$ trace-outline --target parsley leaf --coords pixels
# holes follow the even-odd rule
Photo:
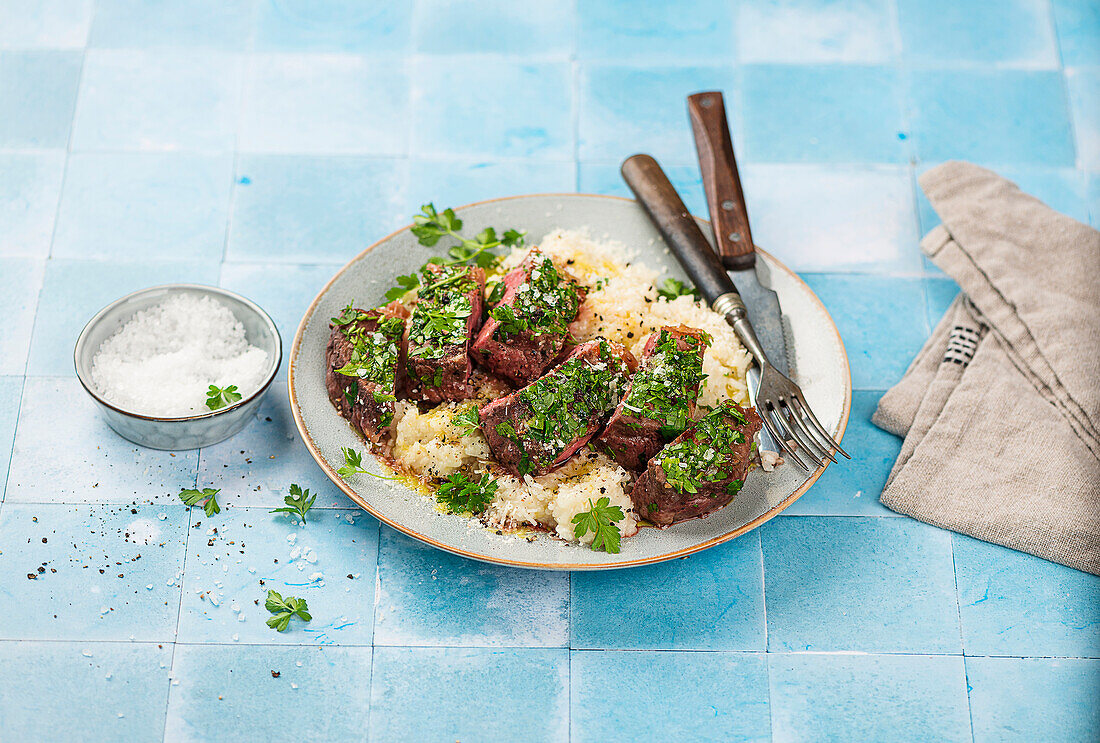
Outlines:
[[[453,513],[466,513],[477,514],[481,513],[487,508],[499,486],[498,482],[487,474],[483,474],[481,478],[472,480],[462,473],[457,473],[449,476],[439,489],[436,497]]]
[[[345,478],[359,474],[371,474],[362,467],[362,453],[347,447],[341,449],[343,454],[345,464],[336,471],[338,475]]]
[[[387,291],[384,296],[388,301],[392,301],[400,299],[410,292],[420,287],[420,280],[417,274],[412,274],[408,275],[398,275],[396,279],[398,286],[392,288]]]
[[[667,301],[671,301],[681,296],[691,296],[699,300],[700,294],[697,288],[689,286],[677,279],[673,278],[666,278],[657,289],[659,297]]]
[[[610,506],[609,497],[601,497],[593,504],[589,498],[590,510],[576,514],[572,520],[574,524],[574,536],[579,539],[585,534],[590,531],[595,535],[590,548],[595,551],[603,551],[616,554],[620,552],[620,530],[614,523],[620,521],[625,517],[620,506]]]
[[[451,423],[461,428],[464,435],[468,435],[480,428],[480,420],[478,407],[476,405],[454,415],[451,419]]]
[[[214,385],[210,385],[207,393],[208,397],[206,404],[210,410],[217,410],[228,406],[242,398],[236,385],[230,385],[224,388],[220,388]]]
[[[203,501],[203,507],[207,516],[211,517],[216,514],[220,513],[220,507],[216,499],[216,494],[220,492],[220,489],[206,488],[202,490],[190,489],[182,489],[178,496],[189,508]]]
[[[306,515],[312,506],[316,499],[315,495],[311,496],[308,489],[303,490],[298,484],[291,484],[289,489],[290,495],[284,497],[285,507],[275,509],[270,513],[278,513],[283,512],[298,515],[304,525],[306,521]]]
[[[353,322],[365,320],[369,317],[367,313],[362,311],[358,311],[353,307],[353,303],[349,303],[338,317],[331,318],[331,322],[337,326],[345,326]]]
[[[274,615],[266,621],[267,625],[277,631],[282,632],[287,629],[291,618],[296,615],[304,621],[309,623],[312,619],[306,600],[290,596],[284,597],[275,591],[269,589],[265,603],[265,608]]]

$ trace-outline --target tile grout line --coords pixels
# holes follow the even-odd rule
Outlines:
[[[5,470],[4,487],[2,492],[0,492],[0,515],[2,515],[4,505],[6,502],[8,489],[10,482],[12,463],[14,459],[15,451],[15,443],[18,430],[18,424],[22,411],[22,407],[26,392],[27,377],[24,373],[20,379],[20,388],[19,397],[16,404],[16,415],[12,430],[12,441],[9,453],[9,461]]]
[[[180,567],[178,581],[179,596],[177,608],[177,616],[170,661],[168,687],[164,703],[164,724],[162,730],[162,740],[166,739],[168,722],[168,712],[170,704],[172,686],[175,679],[175,655],[179,645],[180,625],[182,614],[182,605],[184,598],[184,582],[186,562],[192,523],[192,508],[188,508],[188,521],[184,540],[183,563]]]
[[[971,686],[969,682],[969,670],[966,663],[965,644],[961,614],[961,598],[959,594],[957,570],[955,555],[955,539],[949,535],[949,545],[951,553],[952,569],[959,635],[964,675],[964,684],[966,693],[968,717],[970,728],[971,739],[974,740],[974,733],[973,710],[971,698]]]

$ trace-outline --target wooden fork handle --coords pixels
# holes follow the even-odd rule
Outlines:
[[[709,91],[688,96],[688,107],[717,249],[724,266],[731,270],[742,270],[754,267],[756,255],[751,233],[745,200],[734,154],[722,93],[717,91]]]

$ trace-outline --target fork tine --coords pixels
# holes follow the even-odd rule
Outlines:
[[[805,436],[799,429],[799,423],[782,398],[778,399],[775,411],[776,416],[782,419],[783,423],[792,439],[804,456],[811,460],[815,468],[825,466],[826,462],[818,453],[818,445],[813,441],[807,441]]]
[[[792,397],[797,404],[800,411],[803,412],[823,441],[828,442],[833,448],[847,459],[851,459],[851,457],[840,445],[836,440],[832,438],[818,420],[805,400],[800,391]]]
[[[769,411],[765,405],[758,405],[758,411],[765,427],[779,446],[804,470],[810,471],[809,467],[793,450],[789,445],[785,437],[781,435],[775,424],[771,420],[769,416]]]
[[[829,451],[810,430],[793,404],[793,395],[790,399],[780,398],[780,402],[791,421],[789,425],[797,441],[808,451],[816,456],[823,466],[827,460],[836,463],[835,459]]]

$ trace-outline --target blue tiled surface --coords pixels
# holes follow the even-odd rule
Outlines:
[[[1100,224],[1100,10],[1093,0],[697,0],[666,4],[599,0],[374,3],[294,0],[0,0],[0,536],[0,739],[131,740],[349,739],[600,740],[630,734],[656,740],[1091,740],[1100,736],[1100,578],[920,524],[885,509],[877,499],[901,442],[868,422],[879,396],[898,379],[958,289],[917,250],[919,236],[939,223],[915,178],[948,158],[966,158],[998,170],[1059,211]],[[304,310],[338,267],[429,201],[445,206],[518,193],[576,191],[629,195],[617,172],[622,157],[644,150],[660,158],[694,213],[706,213],[683,96],[711,88],[724,89],[756,241],[802,274],[836,319],[851,360],[855,391],[845,444],[857,459],[831,470],[780,518],[738,539],[683,560],[613,573],[534,573],[477,564],[420,545],[361,514],[312,462],[293,427],[282,368],[274,389],[241,435],[200,452],[162,453],[132,446],[107,430],[72,374],[72,341],[94,311],[131,290],[176,280],[220,285],[253,298],[272,314],[288,347]],[[315,618],[278,635],[264,625],[266,587],[306,597]],[[270,513],[294,482],[319,496],[307,525]],[[222,488],[222,514],[183,509],[174,493],[195,485]]]

